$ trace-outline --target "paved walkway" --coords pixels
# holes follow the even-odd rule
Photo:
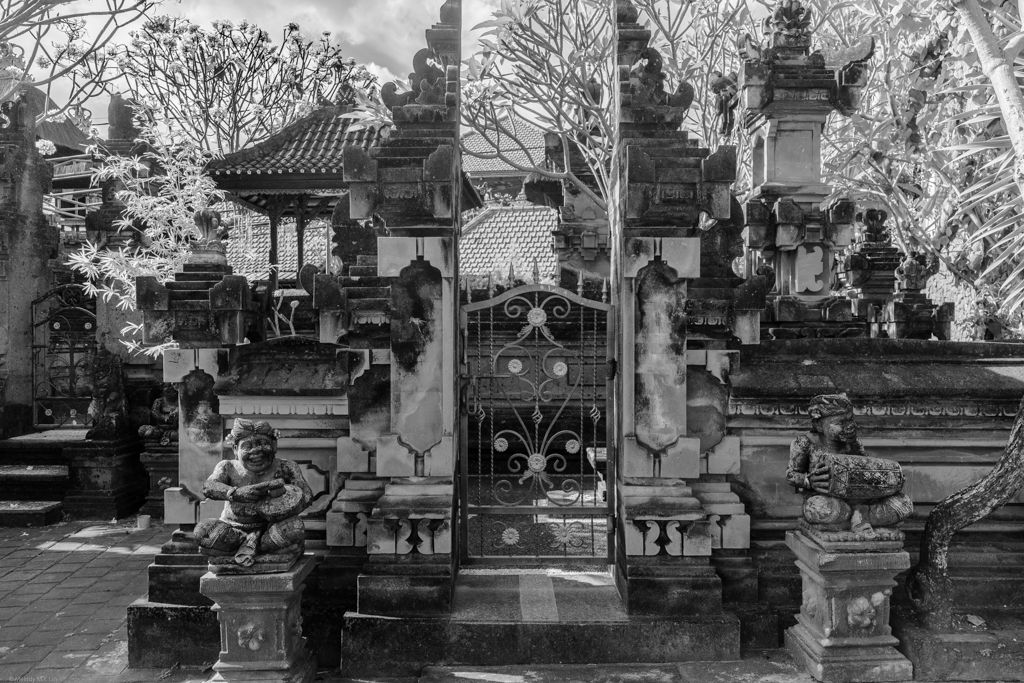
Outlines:
[[[19,681],[23,683],[106,682],[113,680],[127,667],[126,607],[147,591],[147,567],[172,532],[169,526],[136,531],[134,521],[117,523],[69,522],[38,529],[0,528],[0,681]]]

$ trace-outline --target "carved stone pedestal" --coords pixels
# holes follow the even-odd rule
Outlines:
[[[802,662],[813,677],[826,683],[842,683],[910,680],[913,676],[912,664],[894,648],[900,642],[892,636],[889,624],[890,598],[896,575],[910,567],[909,553],[902,549],[902,534],[888,529],[884,540],[831,540],[841,534],[819,534],[801,529],[787,532],[787,545],[797,556],[797,563],[802,575],[803,599],[797,625],[787,630],[785,636],[786,647],[798,662]]]
[[[142,441],[135,436],[108,440],[86,440],[65,446],[63,455],[70,465],[70,487],[65,497],[64,508],[72,517],[81,518],[119,519],[137,512],[145,500],[147,487],[146,473],[139,460],[142,449]]]
[[[302,634],[300,599],[305,580],[316,564],[311,554],[299,560],[292,571],[258,575],[215,575],[209,572],[201,580],[201,592],[215,601],[220,625],[221,649],[211,682],[242,682],[271,681],[277,683],[311,683],[316,671],[316,660],[306,645],[306,639]]]
[[[145,502],[139,514],[147,514],[160,518],[164,518],[164,489],[178,487],[178,444],[174,442],[162,444],[158,441],[145,441],[145,451],[140,455],[140,460],[149,477],[149,491]]]

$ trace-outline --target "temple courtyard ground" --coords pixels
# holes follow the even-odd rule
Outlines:
[[[197,683],[210,679],[210,670],[128,670],[126,607],[147,592],[147,568],[160,546],[170,538],[172,527],[157,526],[139,531],[133,519],[119,522],[84,521],[66,522],[43,528],[0,528],[0,680],[27,683]],[[740,662],[645,665],[501,667],[427,667],[419,678],[419,683],[720,683],[814,683],[810,677],[799,670],[783,651],[751,653]],[[318,680],[342,683],[336,672],[320,671]],[[395,683],[415,683],[412,679],[390,679]]]

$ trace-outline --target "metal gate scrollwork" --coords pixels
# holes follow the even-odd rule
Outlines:
[[[67,284],[58,286],[32,302],[33,346],[33,420],[35,429],[90,427],[88,408],[92,393],[92,363],[96,348],[96,329],[95,300],[86,294],[82,286],[77,284]]]
[[[464,562],[562,562],[605,563],[609,560],[612,505],[607,482],[606,429],[608,323],[611,305],[585,298],[556,287],[537,284],[518,287],[485,301],[463,303],[461,315],[464,350],[465,395],[461,463],[462,558]]]

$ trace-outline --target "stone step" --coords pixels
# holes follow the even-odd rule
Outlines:
[[[68,466],[59,465],[2,465],[0,469],[0,500],[13,501],[62,501],[70,483]]]
[[[349,277],[351,278],[368,276],[373,277],[377,277],[377,266],[360,266],[350,266],[349,271]]]
[[[61,521],[63,514],[62,502],[57,501],[0,501],[0,527],[32,527],[49,525]]]
[[[345,290],[349,300],[374,298],[390,300],[390,287],[346,287]]]
[[[610,572],[512,569],[462,570],[457,579],[449,616],[400,618],[350,613],[345,618],[342,642],[342,674],[350,676],[408,676],[429,665],[482,666],[565,664],[605,664],[634,661],[655,663],[738,659],[740,652],[740,620],[733,614],[723,613],[666,619],[627,616]],[[372,598],[364,603],[364,586],[360,584],[360,607],[372,612]]]
[[[166,282],[165,286],[173,292],[186,291],[201,291],[206,292],[217,284],[222,280],[202,280],[196,279],[194,280],[186,280],[180,281],[174,280]]]
[[[391,302],[390,298],[361,298],[359,299],[349,299],[348,311],[389,311]]]
[[[171,302],[190,301],[204,301],[209,303],[209,289],[189,289],[187,290],[172,290],[169,294],[169,299]]]
[[[361,268],[372,269],[372,275],[354,276],[343,276],[338,279],[338,283],[344,288],[372,288],[388,286],[385,278],[377,277],[376,266],[353,266],[350,268]]]
[[[361,254],[356,256],[356,261],[355,265],[360,266],[376,266],[378,263],[378,255],[363,255]]]
[[[183,265],[183,273],[189,273],[208,274],[208,277],[219,279],[226,274],[232,274],[233,270],[231,266],[213,266],[209,264],[191,264],[187,263]]]
[[[784,650],[778,650],[738,660],[720,662],[716,661],[686,662],[674,664],[628,663],[606,664],[558,664],[526,667],[522,666],[426,667],[418,678],[418,683],[465,683],[469,681],[495,681],[500,682],[527,681],[534,683],[606,683],[612,681],[628,681],[632,683],[749,683],[755,681],[797,681],[810,680]]]

